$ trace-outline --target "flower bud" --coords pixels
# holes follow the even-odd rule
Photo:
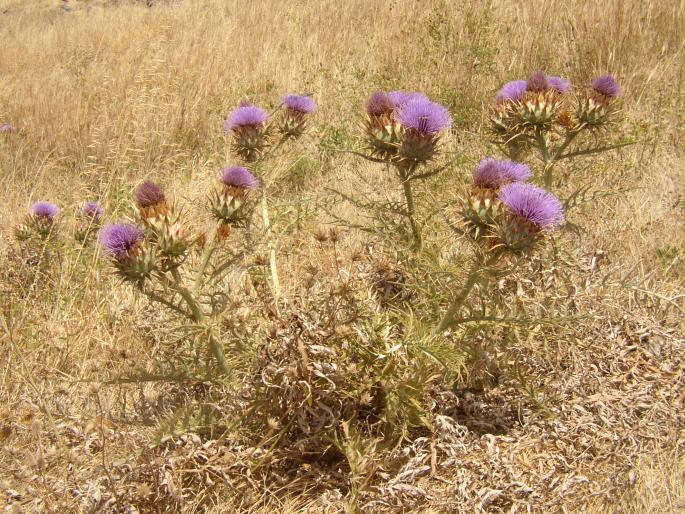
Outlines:
[[[228,167],[223,170],[220,177],[220,187],[215,191],[210,199],[210,204],[212,212],[217,220],[223,224],[232,225],[243,225],[250,215],[249,206],[250,193],[259,187],[259,182],[245,167]]]

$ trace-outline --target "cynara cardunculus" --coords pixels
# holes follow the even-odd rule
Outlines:
[[[135,250],[143,240],[144,232],[138,227],[132,224],[126,223],[109,224],[102,228],[99,235],[99,240],[105,252],[114,259],[122,261],[131,257]]]
[[[555,76],[547,76],[546,78],[548,85],[549,83],[550,88],[560,93],[568,93],[571,89],[571,82],[561,77]]]
[[[400,90],[396,91],[388,92],[388,97],[393,104],[395,109],[397,109],[406,104],[412,101],[418,100],[429,101],[428,97],[424,93],[405,91]]]
[[[396,114],[397,121],[407,130],[413,131],[424,136],[434,136],[439,132],[447,129],[451,126],[452,120],[448,109],[441,105],[422,98],[415,98],[401,105]]]
[[[396,157],[402,135],[402,129],[398,124],[394,116],[395,104],[388,93],[379,91],[373,93],[367,101],[365,105],[365,109],[367,114],[364,124],[364,126],[368,150],[374,158],[384,160],[389,162]]]
[[[52,221],[56,218],[60,211],[59,207],[51,202],[43,201],[38,201],[32,205],[31,210],[31,214],[35,217],[43,218]]]
[[[497,196],[499,189],[503,186],[510,183],[524,181],[531,177],[531,171],[526,164],[505,160],[500,160],[490,157],[482,160],[473,172],[473,179],[474,187],[469,201],[465,202],[462,217],[468,229],[468,233],[477,239],[491,227],[499,212],[499,203]]]
[[[93,201],[89,201],[84,203],[80,210],[80,215],[85,218],[86,218],[95,222],[99,222],[104,214],[104,210],[97,202]]]
[[[447,129],[451,126],[451,116],[448,110],[442,105],[420,98],[416,98],[400,106],[395,113],[395,118],[404,130],[401,144],[399,148],[399,156],[403,167],[410,168],[418,164],[430,161],[435,154],[440,132]]]
[[[221,173],[221,182],[228,187],[242,189],[255,189],[259,187],[259,181],[247,168],[235,166],[233,167],[228,167],[223,169]]]
[[[248,162],[252,162],[258,159],[268,144],[266,123],[269,117],[267,112],[261,108],[249,103],[241,103],[241,105],[230,114],[224,124],[225,131],[233,134],[233,145],[234,151]]]
[[[496,102],[519,101],[523,99],[527,91],[527,80],[516,80],[507,83],[500,89],[496,97]]]
[[[550,87],[547,77],[543,71],[537,70],[530,77],[527,82],[527,91],[536,92],[540,92],[548,90]]]
[[[154,252],[146,249],[144,238],[144,232],[137,226],[127,223],[118,223],[105,226],[100,230],[99,240],[104,252],[112,261],[123,278],[136,283],[140,286],[152,273],[155,268],[155,259]]]
[[[499,200],[508,210],[509,214],[501,224],[498,233],[500,241],[508,248],[514,250],[525,250],[531,247],[541,236],[544,230],[553,228],[563,222],[563,208],[561,202],[550,192],[527,183],[516,182],[507,185],[502,188],[499,195]]]
[[[250,212],[246,207],[249,203],[250,192],[256,189],[260,186],[259,180],[246,168],[234,166],[223,169],[219,177],[221,186],[214,194],[211,199],[211,208],[214,215],[221,224],[220,228],[224,229],[224,236],[228,233],[227,229],[228,225],[237,225],[244,224]]]
[[[369,116],[375,116],[390,115],[394,110],[395,104],[387,92],[376,91],[370,96],[365,105],[365,110]]]
[[[141,220],[147,223],[151,222],[155,220],[164,218],[170,215],[172,210],[166,200],[165,194],[162,188],[154,182],[148,181],[144,181],[136,190],[134,194],[135,201],[137,208],[138,214]]]
[[[76,225],[74,231],[74,236],[77,241],[82,242],[87,242],[100,222],[104,213],[103,209],[96,201],[88,201],[90,202],[85,202],[79,210]]]
[[[30,211],[28,226],[43,238],[48,237],[52,230],[60,210],[58,206],[50,202],[44,201],[40,201],[33,204]]]
[[[283,103],[285,110],[279,127],[282,133],[288,137],[299,137],[304,131],[306,127],[306,121],[307,115],[313,113],[316,109],[316,103],[310,96],[289,94],[285,96]]]
[[[489,157],[482,160],[473,172],[473,177],[474,185],[480,188],[489,189],[497,189],[511,182],[523,182],[529,179],[532,174],[530,168],[525,163],[514,162],[510,160],[500,160]]]
[[[592,86],[593,90],[609,99],[613,99],[617,97],[621,94],[621,90],[620,86],[613,75],[606,75],[597,78],[593,81]]]
[[[13,125],[9,124],[0,124],[0,133],[10,133],[15,131],[15,127]]]

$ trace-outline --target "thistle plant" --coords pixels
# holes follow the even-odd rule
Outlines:
[[[412,247],[416,250],[420,250],[422,245],[422,233],[416,210],[412,185],[414,181],[424,179],[437,173],[440,169],[429,172],[421,172],[421,167],[427,165],[435,159],[440,149],[441,133],[451,127],[451,115],[445,107],[430,101],[424,94],[413,92],[396,91],[388,93],[380,92],[373,93],[366,104],[366,118],[364,124],[366,147],[366,153],[357,153],[372,162],[380,162],[393,167],[402,186],[404,195],[404,208],[402,212],[410,226],[412,237]]]
[[[214,214],[214,221],[208,233],[194,234],[174,203],[169,200],[161,187],[147,180],[135,190],[135,222],[121,222],[108,225],[100,230],[99,239],[106,255],[123,281],[131,285],[153,302],[160,304],[177,317],[186,329],[189,322],[204,341],[223,374],[229,374],[230,370],[214,319],[224,311],[216,302],[217,295],[222,296],[226,275],[242,256],[241,251],[232,252],[225,246],[232,227],[244,227],[249,213],[246,191],[257,186],[256,180],[247,172],[236,181],[234,174],[223,172],[220,176],[219,184],[209,197],[209,210]]]
[[[502,275],[514,271],[520,260],[532,253],[551,231],[563,222],[563,205],[551,192],[524,182],[533,175],[527,165],[511,161],[487,158],[482,160],[473,172],[473,183],[470,198],[462,202],[462,227],[458,232],[469,235],[475,246],[475,258],[464,284],[453,299],[435,329],[436,335],[460,322],[458,315],[475,285],[482,281],[487,282],[488,274]]]
[[[42,240],[47,240],[52,235],[55,228],[60,210],[58,206],[53,203],[46,201],[39,201],[33,204],[24,222],[17,224],[14,228],[14,234],[16,239],[21,242],[26,241],[32,238],[38,238]]]
[[[86,244],[90,242],[100,226],[104,214],[104,210],[96,201],[88,201],[83,204],[77,213],[76,224],[74,230],[74,238],[79,242]]]
[[[229,167],[224,170],[224,191],[218,192],[213,205],[214,214],[219,217],[228,215],[240,217],[244,197],[232,195],[235,190],[233,182],[242,183],[241,194],[252,196],[251,190],[256,190],[261,182],[264,186],[260,188],[262,221],[268,247],[272,291],[275,297],[279,297],[281,288],[277,260],[277,245],[274,237],[268,202],[269,186],[271,181],[267,177],[270,171],[266,166],[285,142],[298,139],[305,133],[310,116],[316,109],[316,104],[311,96],[305,95],[286,94],[277,114],[271,115],[265,110],[246,101],[229,114],[224,125],[225,132],[231,137],[231,149],[249,168],[238,166]],[[254,177],[253,173],[261,177],[261,181]],[[222,204],[221,198],[225,199]]]
[[[519,161],[534,150],[543,164],[542,176],[545,188],[551,189],[553,185],[553,169],[560,160],[607,151],[631,144],[631,140],[611,144],[607,143],[609,129],[617,120],[620,109],[621,88],[612,75],[597,77],[589,88],[573,88],[570,82],[561,77],[545,75],[543,71],[535,71],[528,80],[517,80],[505,84],[496,95],[491,114],[491,127],[495,140],[510,159]]]

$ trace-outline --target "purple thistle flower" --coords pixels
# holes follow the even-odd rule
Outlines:
[[[99,240],[106,253],[118,259],[122,259],[128,257],[129,253],[143,238],[143,231],[135,225],[124,223],[113,224],[108,225],[101,229],[99,235]]]
[[[150,181],[144,181],[138,188],[135,193],[135,199],[138,206],[142,208],[150,207],[156,205],[165,201],[165,195],[163,189],[158,185]]]
[[[621,94],[621,90],[620,86],[616,80],[613,75],[607,75],[596,78],[593,82],[592,86],[595,91],[609,98],[615,98]]]
[[[92,219],[95,222],[99,222],[104,214],[104,210],[97,202],[93,201],[88,202],[84,203],[80,210],[80,214],[84,217]]]
[[[451,126],[452,119],[448,109],[441,105],[419,97],[417,97],[400,106],[396,113],[396,117],[398,122],[407,129],[413,130],[424,136],[428,136],[433,135],[442,130],[447,129]]]
[[[396,109],[399,108],[403,105],[415,100],[429,101],[428,97],[422,93],[418,92],[412,92],[399,90],[387,93],[388,97],[393,104]]]
[[[561,224],[564,218],[562,204],[552,193],[527,183],[515,182],[502,187],[499,196],[500,201],[515,215],[525,219],[536,225],[539,229],[555,226]]]
[[[314,112],[316,109],[316,105],[314,100],[310,96],[300,95],[294,95],[290,94],[285,96],[283,103],[286,108],[300,113],[307,114]]]
[[[548,83],[550,88],[555,90],[560,93],[568,93],[571,89],[571,82],[561,77],[555,76],[547,76],[546,79]]]
[[[526,164],[515,162],[508,160],[500,160],[490,157],[482,160],[473,172],[473,181],[476,186],[488,189],[496,189],[506,184],[514,182],[524,182],[529,179],[532,175],[530,168]]]
[[[9,124],[1,124],[0,127],[0,133],[10,133],[15,131],[15,127],[13,125]]]
[[[525,96],[527,89],[527,80],[516,80],[507,83],[501,88],[496,97],[496,101],[519,101]]]
[[[365,109],[368,114],[374,116],[391,113],[395,107],[394,103],[388,93],[377,91],[370,96],[365,105]]]
[[[548,81],[546,76],[542,70],[536,70],[527,81],[527,90],[529,91],[538,92],[547,90],[550,88],[550,84]]]
[[[258,126],[264,124],[268,118],[268,113],[263,109],[251,104],[241,104],[241,106],[231,112],[224,124],[225,131],[229,131],[244,126]]]
[[[60,210],[58,206],[50,202],[44,201],[38,201],[32,205],[31,210],[31,214],[36,217],[43,218],[52,221],[59,214]]]
[[[221,175],[221,182],[227,186],[245,189],[254,189],[258,188],[260,184],[258,179],[247,169],[243,167],[227,167],[222,170]]]

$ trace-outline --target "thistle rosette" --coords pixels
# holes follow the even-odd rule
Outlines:
[[[450,128],[452,119],[448,109],[441,105],[420,97],[414,97],[398,107],[395,113],[396,120],[403,129],[402,139],[398,150],[398,161],[402,167],[409,168],[428,162],[433,159],[436,154],[441,132]]]
[[[81,243],[87,242],[100,225],[105,210],[95,201],[88,201],[83,204],[77,213],[77,220],[74,232],[74,238]]]
[[[220,224],[220,230],[224,236],[228,236],[229,226],[244,226],[251,216],[251,201],[252,192],[260,187],[259,181],[247,168],[236,166],[223,168],[219,178],[219,186],[214,192],[210,200],[211,209],[214,216]]]
[[[592,83],[592,87],[579,101],[576,115],[582,128],[597,129],[605,125],[610,121],[612,116],[617,110],[617,99],[622,93],[621,88],[617,81],[613,75],[607,75],[596,78]]]
[[[268,132],[267,121],[269,117],[268,113],[263,109],[248,102],[243,102],[238,108],[231,112],[224,124],[225,132],[233,134],[233,148],[235,152],[247,162],[254,162],[260,157],[268,146]]]
[[[51,234],[55,226],[57,218],[60,212],[59,207],[53,203],[46,201],[38,201],[32,205],[26,225],[34,232],[44,239],[48,238]],[[15,230],[15,236],[17,233]]]
[[[516,252],[521,252],[529,250],[543,237],[545,233],[561,224],[564,219],[562,203],[550,192],[527,183],[515,182],[502,187],[497,197],[506,210],[497,228],[497,235],[500,243],[510,250]]]
[[[286,137],[296,138],[302,135],[306,129],[308,115],[312,114],[316,109],[316,102],[309,96],[287,94],[283,101],[284,111],[279,126],[280,132]]]
[[[148,229],[151,241],[155,243],[159,251],[161,269],[168,270],[180,265],[190,245],[189,233],[181,221],[180,216],[176,214],[173,205],[169,203],[163,190],[159,185],[149,181],[145,182],[139,186],[134,195],[138,217],[143,224]]]
[[[124,279],[141,287],[143,282],[150,277],[155,268],[155,259],[154,250],[146,244],[144,231],[135,225],[128,223],[118,223],[105,226],[99,231],[99,241],[107,257],[111,260],[118,272]]]
[[[473,186],[469,200],[464,202],[462,217],[467,225],[472,236],[476,239],[482,235],[492,226],[500,211],[500,204],[498,196],[501,187],[514,182],[526,182],[532,175],[531,170],[526,164],[507,160],[503,160],[487,157],[480,162],[473,172]]]

